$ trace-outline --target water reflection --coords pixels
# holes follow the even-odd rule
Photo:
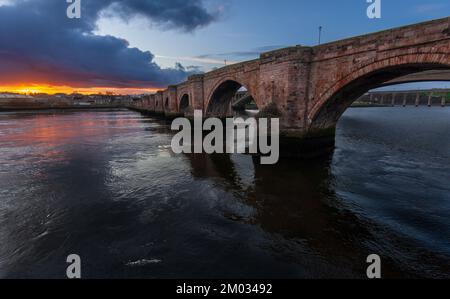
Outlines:
[[[67,254],[78,253],[84,262],[83,275],[87,278],[270,278],[348,277],[365,278],[367,255],[374,253],[382,255],[384,277],[448,277],[450,272],[450,223],[449,172],[450,110],[420,111],[364,109],[348,111],[338,129],[337,148],[333,156],[313,161],[281,160],[277,165],[260,165],[259,158],[242,155],[174,155],[170,150],[171,133],[168,123],[127,111],[20,114],[0,114],[0,244],[0,277],[15,278],[64,278]],[[419,119],[420,127],[410,120]]]
[[[366,227],[375,225],[364,221],[350,211],[341,208],[332,187],[333,181],[331,170],[332,156],[312,161],[302,161],[282,160],[274,166],[261,165],[257,157],[222,155],[189,155],[193,175],[199,178],[213,180],[242,203],[252,208],[252,213],[243,213],[232,209],[223,211],[225,217],[231,220],[258,226],[265,232],[275,236],[275,242],[280,242],[271,245],[274,254],[284,259],[287,253],[290,261],[300,264],[303,271],[313,277],[364,277],[365,269],[364,261],[373,248],[363,243],[374,237]],[[402,275],[385,259],[384,275]],[[296,251],[302,252],[298,257]],[[305,256],[308,260],[305,264]]]

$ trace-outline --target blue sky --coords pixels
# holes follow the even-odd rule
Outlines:
[[[316,45],[318,41],[318,27],[323,26],[322,42],[328,42],[358,35],[444,17],[450,16],[450,0],[382,0],[382,19],[368,19],[366,12],[368,5],[367,0],[144,0],[82,0],[82,19],[68,19],[66,13],[68,4],[62,0],[0,0],[0,85],[0,89],[21,90],[28,86],[37,87],[47,86],[49,90],[111,89],[118,90],[148,91],[163,88],[170,84],[179,83],[195,72],[209,70],[230,63],[257,58],[261,52],[278,48],[300,44],[310,46]]]
[[[167,67],[172,66],[177,61],[187,65],[201,65],[206,69],[224,64],[222,60],[239,61],[256,57],[256,53],[264,49],[300,44],[305,45],[316,45],[318,38],[318,27],[323,26],[323,43],[348,37],[433,19],[450,16],[450,2],[439,0],[382,0],[382,19],[367,19],[366,12],[368,5],[365,0],[347,0],[343,1],[323,0],[236,0],[220,1],[210,0],[206,2],[211,10],[219,10],[223,12],[219,20],[192,33],[187,33],[176,30],[163,31],[148,26],[148,22],[141,19],[135,19],[126,23],[115,18],[98,20],[99,34],[110,34],[127,39],[131,45],[144,50],[149,50],[156,55],[155,60],[161,65]],[[198,55],[205,59],[205,63],[198,59]],[[235,52],[244,52],[237,56]],[[216,59],[221,64],[214,64]]]

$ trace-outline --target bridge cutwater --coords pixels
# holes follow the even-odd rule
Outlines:
[[[231,65],[203,74],[190,76],[186,82],[176,85],[134,103],[132,108],[172,117],[183,115],[190,116],[194,110],[202,110],[205,116],[225,117],[229,115],[232,99],[238,90],[245,87],[258,106],[263,115],[280,115],[281,135],[281,150],[284,155],[311,153],[322,153],[334,148],[334,139],[336,124],[341,116],[349,106],[369,91],[378,87],[400,83],[439,80],[450,80],[450,17],[426,22],[355,37],[313,47],[299,46],[290,47],[261,54],[259,59]]]

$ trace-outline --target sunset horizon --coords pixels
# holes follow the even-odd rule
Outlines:
[[[0,93],[6,93],[27,95],[40,94],[54,95],[59,94],[79,94],[86,95],[103,94],[126,95],[130,95],[153,94],[163,89],[159,88],[126,88],[104,87],[84,87],[56,86],[40,84],[18,84],[16,85],[5,85],[7,86],[0,85]]]
[[[318,290],[312,280],[450,279],[450,0],[317,0],[0,0],[0,282],[14,280],[141,280],[152,296],[225,297],[239,295],[264,297],[302,294],[303,284]]]

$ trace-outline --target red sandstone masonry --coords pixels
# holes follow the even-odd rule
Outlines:
[[[150,98],[149,109],[160,113],[175,114],[179,112],[179,104],[184,95],[188,94],[191,107],[207,112],[209,105],[216,105],[214,95],[228,81],[234,81],[246,87],[261,109],[274,102],[282,114],[281,125],[284,130],[302,134],[314,129],[322,129],[334,127],[338,118],[353,101],[370,89],[403,76],[433,69],[450,69],[450,17],[351,38],[314,47],[297,46],[261,54],[259,59],[227,66],[205,74],[192,76],[188,81],[161,92]],[[165,107],[165,100],[169,99],[169,107]]]

